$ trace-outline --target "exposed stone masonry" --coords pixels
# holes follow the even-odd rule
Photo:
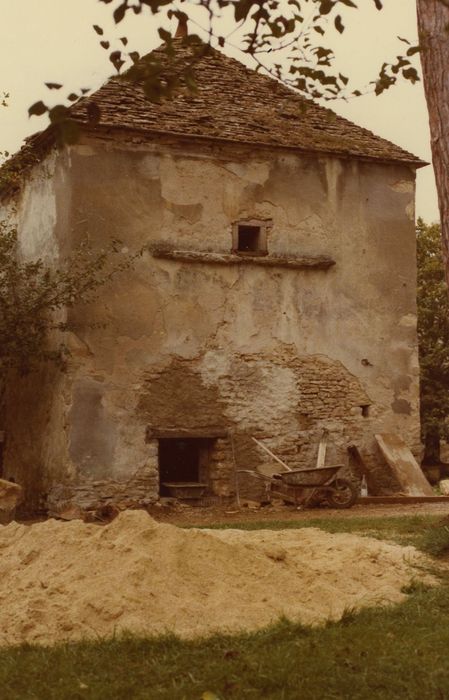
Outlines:
[[[419,459],[418,368],[417,364],[413,210],[414,174],[407,163],[382,165],[372,151],[353,159],[311,155],[283,147],[248,148],[248,144],[187,137],[177,140],[173,133],[146,143],[146,131],[119,131],[105,126],[91,136],[36,168],[17,204],[20,253],[29,261],[44,251],[50,261],[58,261],[88,236],[95,246],[106,247],[112,234],[121,239],[127,251],[144,250],[132,270],[108,283],[91,304],[70,310],[69,322],[77,330],[67,338],[71,353],[66,375],[28,378],[10,386],[4,459],[6,473],[24,487],[27,504],[40,503],[50,490],[50,507],[73,502],[84,508],[110,503],[142,505],[158,497],[158,440],[190,438],[189,474],[194,473],[198,449],[199,481],[207,483],[209,499],[229,498],[235,489],[235,470],[278,469],[250,437],[254,436],[293,467],[313,467],[322,432],[328,432],[327,463],[349,464],[348,445],[356,445],[372,473],[379,470],[369,492],[389,489],[387,468],[372,436],[387,430],[401,435]],[[266,255],[247,264],[227,264],[235,259],[235,221],[270,221]],[[182,479],[182,458],[167,461],[179,446],[163,444],[162,467]],[[312,261],[337,262],[326,269],[278,269],[277,261]],[[200,260],[156,257],[149,252],[162,243],[175,253],[200,252]],[[205,104],[185,104],[194,120]],[[242,120],[250,113],[241,102]]]
[[[48,496],[46,504],[50,513],[58,514],[75,507],[83,511],[95,510],[105,505],[113,504],[121,508],[144,507],[158,500],[159,496],[158,449],[158,440],[151,440],[149,446],[150,459],[146,467],[137,471],[130,479],[121,481],[104,479],[98,480],[81,476],[72,484],[58,485],[52,488]],[[234,494],[234,474],[231,445],[228,439],[217,438],[211,451],[210,462],[206,479],[209,485],[209,494],[220,497],[228,497]]]
[[[59,514],[75,506],[84,511],[95,510],[102,506],[112,504],[121,508],[143,507],[156,501],[158,497],[158,490],[159,480],[157,466],[157,459],[154,464],[149,463],[148,467],[138,470],[130,479],[122,481],[110,480],[96,480],[82,477],[74,484],[60,484],[53,487],[48,496],[46,504],[50,514]]]
[[[155,428],[169,430],[177,426],[187,436],[199,430],[212,439],[204,477],[210,496],[229,497],[235,494],[236,470],[259,470],[265,473],[277,470],[277,465],[252,441],[252,435],[262,442],[292,468],[307,468],[315,465],[319,441],[325,430],[328,436],[327,463],[348,465],[347,445],[354,443],[358,445],[364,457],[373,470],[372,491],[392,490],[386,470],[378,468],[379,456],[370,454],[376,411],[364,418],[362,406],[370,406],[370,399],[357,380],[338,362],[323,356],[297,357],[291,347],[285,347],[282,351],[268,355],[235,355],[229,358],[207,356],[190,361],[172,359],[168,366],[155,368],[146,372],[140,405],[141,416],[151,425],[146,432],[142,429],[142,439],[147,442],[148,464],[127,480],[98,480],[80,475],[73,484],[53,488],[48,499],[50,511],[60,511],[72,505],[88,510],[110,503],[123,507],[148,504],[158,499],[159,488],[158,467],[158,440],[154,438]],[[264,483],[240,476],[239,485],[246,495],[260,496]],[[217,365],[225,358],[226,364],[220,364],[219,376],[212,377],[214,360]],[[216,429],[217,425],[228,437],[215,437]]]

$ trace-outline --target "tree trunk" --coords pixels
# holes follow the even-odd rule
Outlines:
[[[429,116],[433,165],[435,174],[441,221],[442,244],[445,267],[446,279],[449,288],[449,71],[449,7],[446,0],[416,0],[417,6],[419,41],[421,48],[420,54],[423,73],[423,80]]]

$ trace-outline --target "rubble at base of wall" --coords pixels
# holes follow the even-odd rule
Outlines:
[[[136,472],[130,479],[123,481],[109,479],[105,480],[98,480],[86,478],[79,478],[76,482],[64,484],[58,484],[52,487],[47,498],[48,515],[58,516],[72,509],[78,509],[82,511],[93,511],[108,505],[113,505],[120,509],[145,507],[157,501],[159,497],[158,492],[159,483],[157,470],[145,467]]]

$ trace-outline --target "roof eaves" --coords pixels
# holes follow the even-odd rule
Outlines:
[[[317,147],[312,148],[302,147],[298,145],[282,144],[275,142],[271,143],[251,140],[233,139],[226,137],[202,134],[186,134],[185,132],[150,128],[138,128],[125,125],[98,125],[92,128],[80,122],[83,130],[93,137],[101,131],[106,133],[111,132],[116,134],[122,131],[129,133],[171,137],[188,141],[194,141],[228,143],[235,145],[255,147],[267,150],[288,150],[307,154],[311,156],[319,154],[347,160],[356,159],[368,162],[376,162],[389,164],[400,163],[417,169],[429,165],[429,163],[404,151],[404,157],[396,156],[383,156],[372,153],[359,153],[346,150],[340,151]],[[410,157],[405,157],[406,152]]]
[[[36,165],[40,164],[49,152],[56,142],[56,135],[55,130],[51,125],[47,129],[36,133],[26,139],[24,144],[19,151],[14,154],[0,166],[0,202],[3,203],[16,194],[20,192],[24,181],[27,175]]]

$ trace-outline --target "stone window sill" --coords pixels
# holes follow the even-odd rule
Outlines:
[[[336,264],[334,259],[324,255],[310,256],[297,256],[293,255],[287,256],[280,256],[270,255],[260,256],[240,255],[232,253],[222,253],[206,251],[188,250],[178,250],[160,247],[153,247],[151,250],[153,257],[189,263],[198,263],[220,265],[248,265],[268,267],[276,267],[294,269],[318,269],[325,270]]]

